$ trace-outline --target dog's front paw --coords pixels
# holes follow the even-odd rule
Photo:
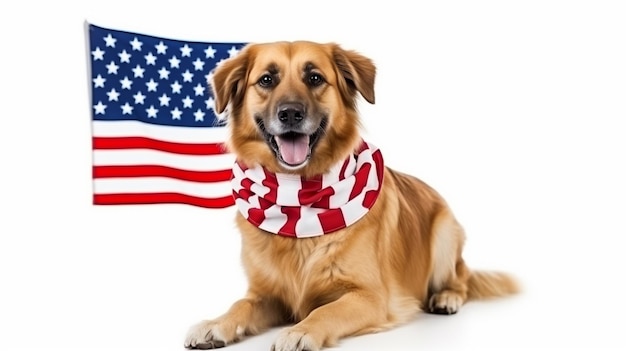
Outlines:
[[[190,349],[211,349],[220,348],[225,346],[232,341],[227,339],[219,323],[212,321],[203,321],[191,327],[186,337],[184,344],[185,348]]]
[[[287,328],[282,331],[277,338],[270,351],[319,351],[322,345],[309,334],[295,328]]]

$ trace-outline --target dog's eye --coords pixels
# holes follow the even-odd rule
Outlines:
[[[324,84],[324,78],[319,74],[315,73],[311,73],[307,78],[307,82],[310,86],[314,86],[313,87],[321,85],[323,82]]]
[[[265,74],[259,79],[258,84],[262,87],[269,87],[273,86],[274,82],[274,80],[272,76],[268,74]]]

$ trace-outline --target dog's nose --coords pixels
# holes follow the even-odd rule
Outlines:
[[[296,126],[304,119],[306,112],[303,104],[299,103],[284,103],[279,106],[278,111],[278,118],[280,122],[287,126]]]

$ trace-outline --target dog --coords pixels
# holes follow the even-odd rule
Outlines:
[[[512,294],[520,290],[517,281],[508,273],[469,270],[462,257],[465,234],[446,202],[436,191],[419,179],[384,166],[381,150],[362,139],[357,104],[360,97],[374,105],[376,68],[372,60],[355,51],[343,49],[339,44],[296,41],[248,44],[235,56],[220,63],[214,71],[211,84],[217,114],[224,114],[230,135],[225,145],[236,157],[232,183],[238,209],[236,223],[242,235],[242,259],[249,285],[248,292],[221,317],[201,322],[190,328],[183,346],[189,349],[219,348],[276,326],[286,325],[270,348],[274,351],[318,350],[334,345],[343,337],[381,331],[411,320],[421,311],[442,314],[455,314],[468,299],[481,299]]]

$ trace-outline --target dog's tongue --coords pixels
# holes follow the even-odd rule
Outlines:
[[[283,138],[285,137],[275,136],[279,151],[283,161],[291,165],[298,165],[302,163],[307,159],[309,151],[309,136],[305,135],[298,135],[297,137]]]

